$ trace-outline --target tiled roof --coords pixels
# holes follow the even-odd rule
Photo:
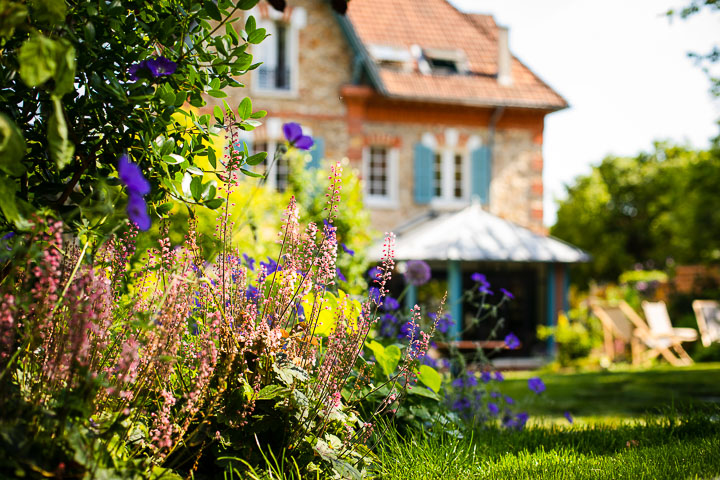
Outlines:
[[[468,72],[459,74],[422,74],[416,67],[406,70],[392,69],[376,63],[380,81],[388,95],[412,99],[495,106],[499,105],[514,106],[555,110],[567,107],[567,102],[534,74],[516,58],[512,58],[512,84],[505,86],[497,83],[498,57],[497,26],[493,18],[487,15],[467,14],[459,11],[444,0],[351,0],[347,15],[359,40],[367,47],[373,45],[409,49],[414,45],[427,49],[463,51],[467,61]]]

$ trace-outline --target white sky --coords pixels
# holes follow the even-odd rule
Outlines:
[[[688,51],[706,53],[720,41],[720,13],[703,12],[685,20],[674,18],[671,22],[663,13],[688,4],[689,0],[506,0],[449,0],[462,11],[492,14],[498,23],[510,28],[510,48],[514,54],[570,103],[570,108],[546,116],[544,143],[544,222],[549,226],[555,222],[556,203],[554,199],[564,196],[564,186],[580,174],[585,174],[608,154],[629,156],[651,150],[653,141],[667,139],[679,142],[689,142],[694,148],[707,148],[711,137],[719,132],[716,122],[720,115],[720,101],[711,97],[707,76],[686,55]]]

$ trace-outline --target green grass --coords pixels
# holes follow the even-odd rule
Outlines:
[[[510,432],[493,428],[476,432],[470,437],[459,439],[446,436],[433,437],[421,432],[405,439],[391,432],[377,450],[378,460],[377,478],[426,480],[439,478],[488,479],[652,479],[713,478],[720,474],[720,410],[716,409],[714,413],[700,412],[682,417],[664,416],[648,418],[642,423],[614,425],[588,425],[568,427],[555,426],[533,426],[521,432]]]
[[[574,416],[593,421],[605,422],[610,418],[619,419],[634,418],[670,406],[679,411],[691,410],[697,407],[720,404],[720,363],[710,363],[677,368],[664,366],[641,370],[629,368],[617,371],[566,374],[527,372],[513,372],[506,374],[507,380],[500,386],[501,392],[518,400],[518,408],[526,411],[533,417],[543,416],[558,417],[568,410]],[[540,376],[548,388],[539,396],[528,391],[527,379],[533,376]]]
[[[560,374],[529,372],[508,374],[500,389],[517,400],[520,408],[531,414],[531,424],[522,432],[493,428],[478,430],[461,438],[418,432],[404,438],[390,431],[378,448],[377,479],[429,479],[442,478],[479,479],[661,479],[720,478],[720,363],[696,365],[684,368],[660,367],[645,370],[629,369],[607,372]],[[548,389],[538,397],[527,389],[527,378],[541,375]],[[561,415],[568,410],[577,418],[572,426]]]

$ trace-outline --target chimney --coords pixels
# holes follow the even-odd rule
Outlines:
[[[512,85],[511,62],[511,55],[509,50],[508,33],[508,28],[504,27],[498,26],[498,68],[497,79],[499,84],[505,86]]]

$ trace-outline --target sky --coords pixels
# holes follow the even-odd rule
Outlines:
[[[509,27],[511,52],[570,103],[570,108],[546,116],[544,137],[544,222],[548,227],[556,221],[556,198],[565,198],[565,186],[578,176],[587,173],[607,155],[630,156],[651,150],[655,140],[669,140],[702,149],[710,145],[709,139],[720,132],[716,122],[720,117],[720,101],[709,94],[709,79],[686,53],[690,51],[704,53],[720,42],[720,13],[703,12],[687,19],[668,19],[664,12],[671,8],[680,9],[691,0],[518,0],[449,0],[461,11],[492,14],[498,24]]]

